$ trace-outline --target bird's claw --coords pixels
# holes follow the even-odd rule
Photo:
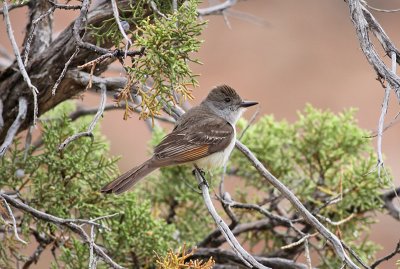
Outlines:
[[[198,188],[201,190],[203,185],[207,186],[209,189],[209,185],[206,179],[205,178],[205,174],[206,174],[204,170],[199,168],[197,168],[192,171],[192,172],[194,176],[196,176],[196,172],[200,172],[199,173],[202,179],[202,182],[198,184]]]

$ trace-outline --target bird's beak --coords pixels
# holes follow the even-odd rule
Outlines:
[[[243,101],[240,103],[240,107],[244,107],[244,108],[256,105],[258,104],[258,102],[252,101]]]

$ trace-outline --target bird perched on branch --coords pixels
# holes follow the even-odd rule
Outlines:
[[[112,193],[119,194],[128,190],[141,179],[156,169],[162,167],[191,163],[203,170],[207,170],[219,167],[223,167],[227,161],[235,145],[236,136],[235,125],[238,120],[246,108],[259,103],[252,101],[245,101],[238,95],[234,89],[226,85],[215,87],[201,103],[201,104],[191,109],[179,118],[172,132],[165,136],[161,142],[155,147],[153,156],[142,164],[126,172],[113,181],[109,183],[100,190],[104,193]]]

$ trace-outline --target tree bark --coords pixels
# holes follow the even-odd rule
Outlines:
[[[71,98],[85,89],[84,87],[70,78],[65,77],[58,87],[54,97],[52,94],[52,88],[56,82],[64,68],[65,64],[75,52],[77,45],[73,35],[73,29],[74,21],[53,41],[47,49],[41,52],[37,50],[31,57],[26,68],[33,85],[39,90],[38,99],[39,116],[63,101]],[[3,115],[4,125],[0,132],[0,145],[4,141],[7,131],[10,127],[18,114],[18,98],[24,96],[28,101],[28,115],[22,123],[19,132],[25,129],[32,123],[33,115],[33,98],[31,90],[29,89],[20,72],[16,63],[15,63],[0,73],[0,99],[3,104]],[[98,26],[105,20],[112,18],[113,14],[110,1],[101,1],[87,13],[87,17],[88,25]],[[74,58],[67,69],[73,69],[83,64],[100,56],[94,52],[84,49],[80,49],[80,51]],[[131,1],[123,0],[118,2],[119,9],[128,9]],[[87,29],[84,40],[90,43],[95,43],[95,38]],[[100,75],[107,67],[103,65],[96,68],[95,74]],[[113,43],[109,40],[106,44],[101,45],[105,48],[111,48]]]

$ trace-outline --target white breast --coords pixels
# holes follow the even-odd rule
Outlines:
[[[231,142],[223,151],[214,153],[208,156],[198,160],[194,162],[198,167],[204,170],[209,170],[222,167],[225,165],[228,160],[231,153],[235,145],[236,137],[236,131],[234,127],[234,136]]]

